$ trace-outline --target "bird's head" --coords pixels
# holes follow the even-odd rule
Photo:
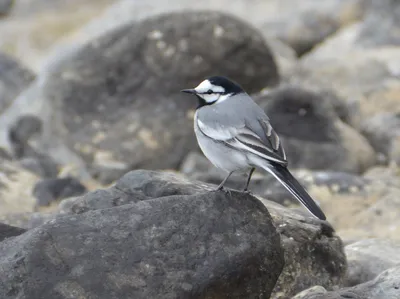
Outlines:
[[[225,77],[219,76],[214,76],[208,78],[201,82],[198,86],[193,89],[185,89],[180,91],[183,92],[196,95],[199,100],[199,104],[198,108],[206,105],[210,105],[220,103],[228,99],[234,95],[244,92],[242,88],[236,83]]]

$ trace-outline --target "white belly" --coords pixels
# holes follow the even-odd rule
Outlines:
[[[198,127],[197,122],[197,112],[194,119],[194,128],[196,136],[199,146],[203,153],[209,160],[216,167],[229,172],[233,171],[244,172],[248,171],[251,167],[248,160],[247,155],[241,152],[231,148],[219,142],[213,140],[203,134]]]

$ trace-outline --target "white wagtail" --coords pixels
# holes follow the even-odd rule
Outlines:
[[[205,156],[218,168],[229,173],[216,190],[222,190],[225,183],[234,171],[245,172],[250,171],[243,191],[247,191],[251,177],[256,167],[264,169],[270,173],[285,187],[315,216],[322,220],[327,219],[323,212],[306,191],[287,169],[287,161],[285,152],[276,133],[272,127],[266,114],[238,84],[224,77],[214,76],[203,81],[195,89],[185,89],[181,92],[193,94],[198,98],[199,102],[194,119],[194,128],[198,143]]]

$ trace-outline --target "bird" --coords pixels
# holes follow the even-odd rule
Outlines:
[[[208,160],[216,167],[228,173],[215,190],[225,190],[224,185],[234,172],[249,173],[243,191],[248,192],[248,187],[255,168],[262,169],[273,175],[312,215],[321,220],[326,220],[326,216],[304,188],[291,173],[288,168],[288,163],[284,148],[278,135],[272,126],[269,118],[264,111],[239,84],[229,78],[222,76],[211,76],[202,81],[197,87],[190,89],[184,89],[180,92],[196,95],[198,102],[194,116],[194,130],[199,147]]]

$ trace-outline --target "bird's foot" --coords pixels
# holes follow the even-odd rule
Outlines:
[[[242,191],[242,193],[248,194],[250,195],[253,193],[251,191],[246,188],[245,187]]]
[[[222,186],[219,186],[214,190],[218,192],[221,191],[227,194],[229,194],[230,197],[231,195],[231,190]]]

